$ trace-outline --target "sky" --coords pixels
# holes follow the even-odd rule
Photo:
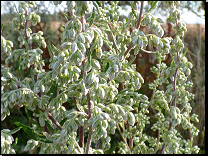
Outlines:
[[[181,15],[181,20],[179,20],[187,24],[205,24],[205,19],[203,19],[197,16],[193,13],[189,11],[186,9],[182,10],[185,12]],[[59,9],[63,11],[63,8],[67,7],[66,6],[66,1],[63,1],[61,5],[58,5],[58,7],[54,5],[48,3],[50,2],[46,1],[45,2],[46,6],[47,6],[49,11],[52,13],[55,11],[53,10],[59,11]],[[128,14],[131,10],[129,6],[127,10],[128,11],[122,10],[120,7],[119,11],[121,15],[126,14]],[[165,21],[167,20],[163,18],[165,17],[160,16],[160,14],[156,14],[154,15],[157,19],[159,17],[163,19]],[[5,10],[1,7],[1,13],[5,13]],[[203,12],[199,12],[200,15],[203,15]],[[144,6],[146,5],[146,1],[145,0]],[[2,5],[4,2],[1,2],[1,6]],[[16,3],[17,5],[17,1],[13,1]],[[92,8],[91,6],[90,8]]]

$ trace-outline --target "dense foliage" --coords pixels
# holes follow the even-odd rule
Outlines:
[[[192,143],[193,137],[197,136],[199,131],[192,122],[198,121],[198,116],[192,112],[192,108],[189,102],[194,99],[194,94],[188,92],[188,88],[192,87],[193,83],[187,80],[193,66],[186,58],[186,51],[182,39],[186,30],[186,24],[180,21],[181,11],[176,8],[173,2],[166,2],[167,6],[171,8],[167,22],[172,22],[176,31],[175,37],[164,37],[164,31],[160,24],[164,22],[161,18],[156,18],[150,13],[156,6],[156,2],[151,2],[149,12],[143,14],[143,3],[131,2],[132,10],[127,18],[118,22],[119,17],[118,10],[118,2],[111,2],[110,6],[103,2],[67,1],[67,9],[72,15],[71,17],[63,13],[68,21],[63,29],[60,50],[54,45],[46,42],[41,31],[34,34],[28,24],[29,20],[33,26],[41,21],[40,16],[36,14],[37,6],[35,1],[20,2],[17,15],[13,20],[12,28],[18,30],[21,49],[16,49],[12,51],[13,43],[1,36],[1,49],[7,56],[4,63],[8,64],[18,60],[18,73],[12,72],[9,67],[1,65],[1,121],[10,115],[10,110],[16,105],[24,108],[31,125],[26,125],[20,122],[15,122],[16,128],[12,130],[6,129],[1,130],[1,153],[15,153],[13,147],[17,141],[12,145],[14,139],[11,135],[22,129],[31,137],[24,149],[26,151],[39,147],[39,153],[98,153],[198,153],[200,148]],[[150,71],[156,75],[156,80],[149,84],[149,89],[153,91],[151,99],[139,92],[144,80],[140,73],[136,71],[135,64],[132,64],[135,58],[129,61],[127,59],[132,50],[135,56],[140,53],[151,53],[157,57],[158,62]],[[50,71],[44,71],[45,64],[42,58],[42,51],[39,47],[48,48],[51,56],[49,65]],[[190,139],[185,139],[177,129],[179,126],[190,131]],[[159,132],[157,138],[148,135],[144,128],[152,124],[151,130]],[[150,124],[149,107],[156,111],[156,122]],[[111,139],[115,134],[118,130],[121,140],[116,144],[111,144]],[[146,34],[139,28],[146,25],[153,30],[155,34]],[[86,24],[85,13],[89,11],[90,2],[94,7]],[[22,70],[30,69],[30,75],[22,79],[20,75]],[[169,67],[163,62],[166,58],[167,54],[171,55],[172,61]],[[63,106],[66,102],[74,107],[67,109]],[[54,1],[54,5],[59,5],[62,1]],[[141,10],[136,11],[137,4]],[[104,49],[104,45],[108,47],[108,50]],[[106,10],[111,16],[106,15]],[[147,45],[150,50],[146,50]]]

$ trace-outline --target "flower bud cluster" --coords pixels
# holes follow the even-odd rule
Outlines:
[[[5,53],[6,53],[7,56],[10,56],[12,52],[13,42],[10,41],[5,39],[2,35],[1,38],[1,51]]]
[[[95,21],[93,24],[100,28],[104,29],[108,28],[108,24],[103,24],[106,23],[110,23],[111,21],[112,20],[108,17],[106,17],[106,15],[105,10],[98,6],[98,9],[95,9],[94,21]]]
[[[147,38],[143,32],[143,31],[136,29],[131,33],[131,39],[133,44],[136,45],[140,48],[141,48],[145,49],[148,43],[148,39]]]
[[[168,66],[167,65],[163,63],[155,65],[158,67],[153,66],[153,67],[149,69],[152,71],[152,72],[158,75],[156,79],[152,82],[154,83],[150,83],[149,86],[150,89],[156,90],[156,88],[164,83],[169,84],[169,82],[167,78],[171,75],[171,69],[166,67]]]
[[[127,147],[125,143],[122,141],[121,142],[120,141],[118,146],[119,148],[118,153],[121,154],[126,154],[130,153],[130,152]]]
[[[153,15],[149,13],[147,13],[144,17],[141,22],[141,25],[144,26],[149,25],[149,29],[153,29],[155,32],[157,36],[162,37],[164,35],[164,31],[160,24],[160,23],[164,23],[164,21],[160,18],[155,19]]]
[[[35,140],[31,139],[27,141],[27,145],[24,147],[24,151],[28,151],[35,148],[37,145],[38,147],[39,142]]]
[[[122,28],[123,26],[123,30],[128,30],[131,26],[135,28],[137,23],[137,19],[134,15],[133,12],[130,12],[128,16],[128,18],[124,19],[123,24]]]
[[[177,9],[176,8],[175,6],[171,8],[173,9],[170,10],[169,18],[168,16],[167,22],[172,22],[174,25],[176,22],[176,20],[180,20],[180,17],[182,13],[183,12]]]
[[[16,99],[16,95],[14,91],[12,92],[6,92],[3,90],[7,89],[11,89],[16,90],[18,88],[17,84],[18,78],[14,75],[11,73],[11,69],[7,67],[1,66],[1,121],[2,121],[6,118],[7,114],[9,117],[10,113],[9,108],[13,108],[13,107],[15,104]]]
[[[11,147],[11,145],[14,140],[14,139],[10,133],[9,135],[10,131],[9,129],[4,129],[2,130],[1,131],[1,153],[4,154],[2,153],[7,154],[16,154],[15,150]]]
[[[136,145],[134,149],[133,148],[133,152],[134,154],[139,153],[144,154],[142,153],[146,153],[150,154],[148,153],[153,153],[154,149],[154,148],[149,147],[144,143],[146,142],[150,142],[148,143],[153,144],[153,142],[156,142],[157,138],[155,139],[152,137],[148,136],[145,134],[140,137],[136,137],[134,138],[134,142]]]

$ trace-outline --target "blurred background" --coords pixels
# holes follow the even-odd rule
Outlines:
[[[195,95],[195,99],[190,102],[192,109],[192,113],[198,114],[199,122],[194,124],[200,131],[198,136],[194,138],[193,145],[198,145],[201,149],[199,153],[205,153],[205,1],[181,1],[180,3],[176,3],[178,9],[182,11],[181,21],[186,23],[187,31],[183,39],[185,47],[184,49],[189,48],[186,56],[193,65],[189,79],[193,82],[194,86],[188,90]],[[45,1],[38,1],[37,4],[39,7],[37,14],[41,16],[41,22],[31,28],[33,32],[44,31],[44,37],[49,37],[51,44],[53,44],[57,47],[59,47],[61,43],[61,35],[64,29],[60,26],[65,26],[67,21],[60,11],[67,13],[66,1],[56,7],[53,2]],[[3,30],[1,34],[6,40],[11,40],[14,45],[13,50],[20,48],[18,38],[20,32],[12,30],[12,21],[15,16],[19,1],[1,1],[1,24],[4,24]],[[144,78],[145,82],[141,89],[143,93],[150,97],[152,92],[148,89],[148,84],[155,79],[154,75],[150,72],[150,68],[157,63],[152,54],[144,53],[139,53],[134,62],[136,64],[137,70]],[[159,9],[152,10],[151,13],[156,17],[162,18],[165,22],[162,26],[165,32],[164,37],[170,36],[174,38],[174,31],[172,28],[172,24],[166,22],[168,15],[169,9],[163,1],[157,3]],[[7,117],[1,124],[1,129],[10,129],[16,128],[14,122],[18,120],[27,125],[27,121],[25,112],[23,108],[14,107],[11,111],[12,115]],[[18,144],[14,148],[17,154],[24,153],[23,149],[27,142],[30,138],[21,129],[18,133],[13,135],[14,138],[19,137]],[[119,20],[126,18],[131,10],[129,1],[120,1],[118,4],[120,7],[119,11],[120,15]],[[43,51],[43,58],[46,64],[45,69],[46,71],[51,70],[48,68],[50,56],[47,48],[41,48]],[[189,139],[189,131],[184,131],[179,128],[179,130],[183,135],[184,138]],[[9,64],[13,72],[17,72],[17,62]],[[145,13],[151,8],[145,0],[143,13]],[[1,63],[6,66],[5,62],[6,54],[1,52]],[[25,69],[22,73],[21,77],[23,78],[29,74],[29,70]],[[150,33],[147,27],[141,27],[145,34]],[[117,142],[120,138],[115,136],[111,142]],[[163,61],[168,64],[170,63],[170,56],[168,56],[166,61]],[[128,59],[129,61],[134,57],[133,52]],[[156,134],[151,131],[148,135],[156,136]],[[86,13],[86,20],[90,15],[90,13]],[[150,115],[154,116],[154,113],[150,109]],[[148,131],[152,125],[151,125],[145,129]],[[154,123],[154,117],[150,118]],[[37,153],[34,151],[30,151],[30,153]],[[140,4],[137,9],[139,11]],[[92,3],[90,7],[92,10]]]

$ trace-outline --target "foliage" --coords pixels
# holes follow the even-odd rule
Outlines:
[[[12,130],[5,129],[1,130],[1,153],[15,153],[12,135],[21,129],[31,137],[23,151],[27,151],[38,148],[40,154],[49,153],[59,154],[92,153],[96,154],[109,153],[176,153],[198,153],[199,149],[192,141],[199,131],[193,123],[198,121],[198,115],[192,113],[192,108],[189,102],[194,99],[194,95],[187,90],[194,85],[187,78],[191,73],[192,63],[188,61],[182,39],[186,30],[186,24],[180,21],[181,11],[176,8],[174,2],[166,2],[170,9],[168,21],[173,23],[177,33],[175,37],[164,37],[164,31],[160,24],[163,23],[162,19],[156,18],[151,14],[151,10],[156,8],[156,3],[152,3],[149,12],[143,13],[143,2],[142,0],[139,14],[134,8],[138,3],[131,2],[132,11],[126,19],[118,22],[119,17],[118,10],[118,2],[112,1],[110,5],[105,6],[105,2],[93,1],[93,10],[89,18],[90,24],[86,23],[85,13],[89,11],[89,1],[67,1],[67,9],[72,15],[64,27],[60,48],[46,43],[42,31],[35,33],[26,25],[30,20],[33,26],[41,21],[40,16],[36,14],[37,6],[35,1],[21,2],[16,16],[13,20],[12,28],[19,30],[18,40],[23,48],[12,50],[13,43],[1,36],[1,49],[7,56],[4,63],[18,61],[18,74],[14,72],[8,67],[1,65],[1,120],[4,121],[6,117],[10,115],[10,110],[16,105],[25,108],[25,112],[32,125],[26,125],[20,122],[15,122],[17,128]],[[157,57],[158,63],[150,69],[157,77],[149,86],[149,90],[153,90],[151,98],[139,92],[144,80],[140,73],[136,71],[134,60],[126,61],[132,50],[135,56],[140,53],[151,53]],[[45,64],[42,58],[43,51],[39,47],[48,48],[51,57],[49,66],[50,72],[43,69]],[[178,126],[190,131],[190,139],[185,139],[178,130]],[[151,124],[151,131],[158,131],[158,137],[154,138],[146,133],[145,128]],[[154,30],[156,34],[144,34],[140,27],[145,25]],[[156,111],[156,122],[151,123],[149,112],[149,106]],[[111,141],[117,130],[122,138],[113,145]],[[31,74],[27,77],[21,78],[19,73],[29,68]],[[164,63],[167,54],[171,55],[172,62],[169,67]],[[64,102],[74,106],[70,109],[65,109]],[[58,5],[63,1],[54,1],[54,5]],[[108,46],[109,50],[104,50],[103,45]],[[105,11],[109,12],[111,16],[107,16]],[[145,50],[148,45],[151,50]],[[34,42],[38,47],[33,48]],[[133,27],[133,32],[128,30]]]

